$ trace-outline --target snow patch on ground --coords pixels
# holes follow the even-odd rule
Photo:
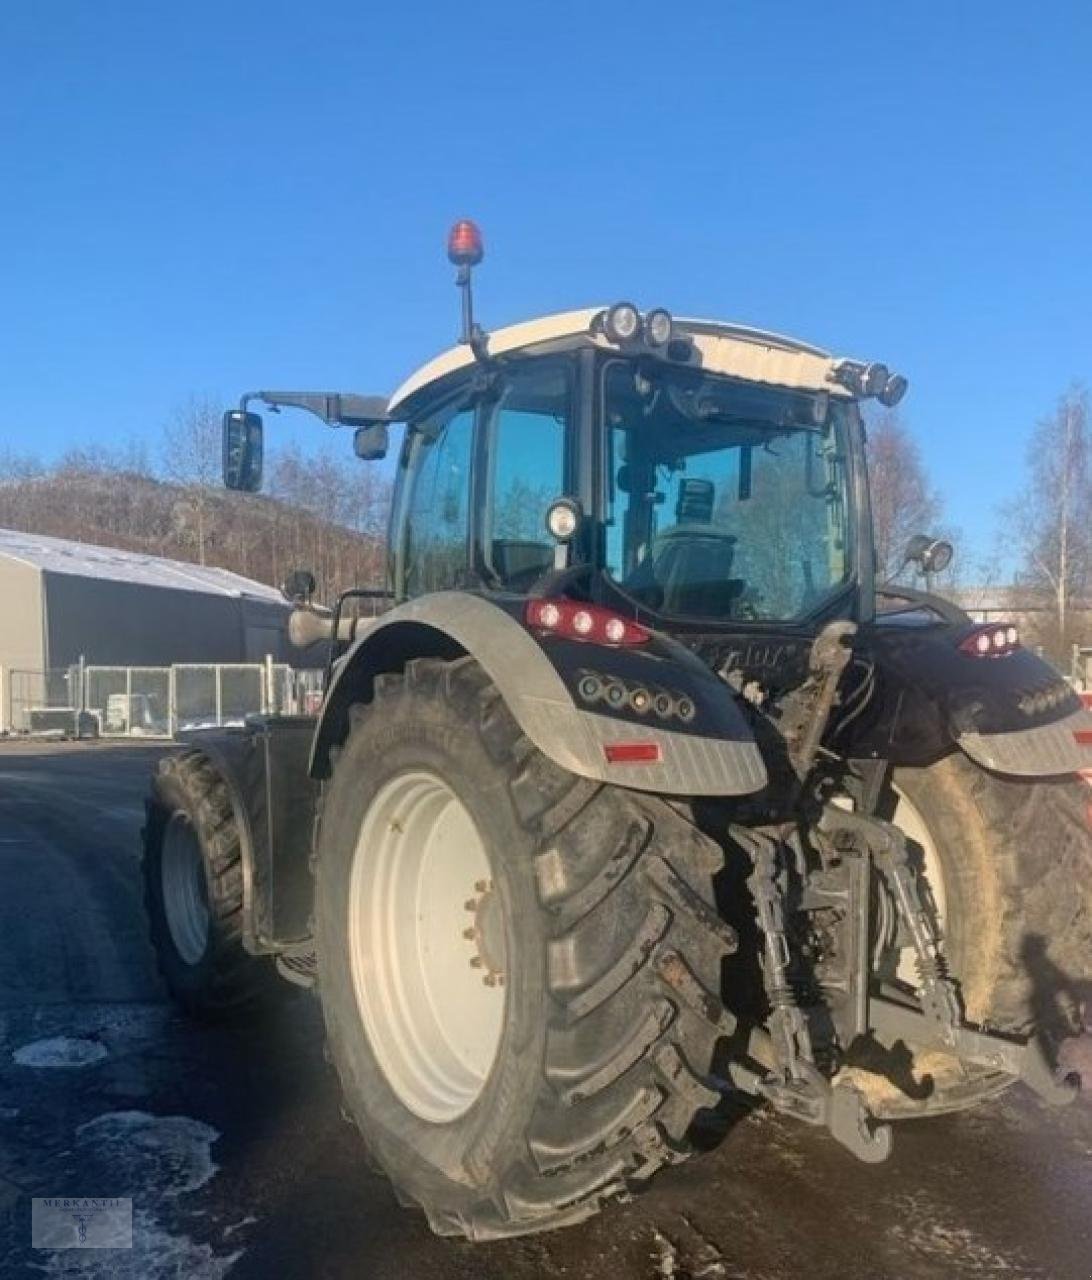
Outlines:
[[[43,1069],[84,1067],[100,1061],[108,1056],[106,1047],[97,1041],[61,1036],[31,1042],[13,1051],[12,1058],[17,1065]]]
[[[76,1148],[92,1148],[97,1161],[107,1163],[120,1182],[132,1188],[134,1197],[147,1188],[154,1188],[157,1197],[173,1197],[199,1188],[212,1178],[218,1167],[211,1158],[210,1146],[221,1135],[212,1126],[185,1116],[158,1117],[142,1111],[118,1111],[104,1114],[79,1126],[76,1132]]]
[[[72,1280],[207,1280],[222,1280],[241,1255],[242,1251],[218,1257],[210,1246],[194,1242],[183,1235],[174,1235],[159,1226],[149,1213],[137,1210],[133,1222],[134,1240],[132,1249],[77,1250],[55,1250],[44,1264],[33,1264],[46,1277],[66,1277]]]
[[[91,1154],[96,1164],[108,1168],[113,1181],[135,1199],[132,1249],[86,1250],[55,1250],[43,1262],[32,1264],[46,1277],[70,1277],[74,1280],[222,1280],[244,1251],[217,1256],[212,1247],[170,1230],[139,1203],[142,1196],[152,1196],[157,1204],[203,1187],[218,1170],[210,1155],[210,1146],[221,1136],[214,1127],[186,1116],[156,1116],[140,1111],[107,1112],[77,1127],[74,1146]]]

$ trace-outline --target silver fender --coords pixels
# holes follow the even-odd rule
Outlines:
[[[311,752],[311,773],[317,777],[328,776],[330,748],[346,733],[349,705],[370,698],[374,674],[401,669],[407,659],[419,656],[473,655],[497,687],[518,724],[537,749],[561,767],[579,776],[647,791],[679,795],[745,795],[764,787],[768,778],[761,754],[741,714],[738,736],[732,740],[706,738],[600,716],[579,707],[533,637],[503,610],[482,598],[459,592],[439,592],[412,600],[387,612],[355,642],[337,665]],[[661,749],[659,763],[608,764],[603,746],[631,740],[656,741]]]
[[[1092,768],[1092,711],[1082,708],[1053,723],[1012,732],[990,733],[964,732],[957,734],[958,745],[976,763],[995,772],[1022,777],[1048,777],[1075,773]]]

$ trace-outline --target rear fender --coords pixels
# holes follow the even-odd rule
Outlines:
[[[178,736],[181,746],[202,752],[211,762],[227,789],[240,838],[243,885],[243,944],[250,954],[273,953],[309,937],[313,892],[309,862],[318,789],[306,770],[314,732],[314,717],[251,717],[244,728],[195,731]]]
[[[350,706],[371,699],[376,674],[401,670],[411,658],[473,656],[493,681],[523,732],[541,752],[565,770],[587,778],[665,794],[688,795],[737,795],[753,793],[766,784],[766,771],[754,737],[728,689],[678,646],[661,640],[656,654],[634,655],[590,645],[579,646],[582,656],[601,665],[641,661],[664,680],[707,681],[693,725],[666,727],[632,716],[599,714],[577,705],[563,674],[575,641],[552,658],[513,614],[501,604],[466,592],[439,592],[410,601],[382,615],[380,621],[357,640],[338,664],[328,692],[310,760],[311,774],[318,779],[330,775],[330,750],[347,735]],[[606,743],[653,743],[660,749],[657,762],[607,763]]]
[[[881,756],[895,765],[927,765],[956,746],[983,768],[1015,777],[1046,777],[1079,772],[1092,766],[1092,714],[1050,665],[1027,649],[996,658],[980,658],[960,651],[959,644],[972,627],[969,621],[906,631],[878,628],[873,634],[878,691],[872,715],[862,716],[845,742],[835,738],[834,745],[855,757]]]

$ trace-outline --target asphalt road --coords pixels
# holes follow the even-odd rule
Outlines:
[[[269,1027],[211,1029],[190,1024],[168,1005],[144,937],[136,854],[145,782],[158,752],[148,746],[32,746],[0,743],[0,1278],[59,1276],[262,1280],[318,1277],[528,1280],[532,1277],[709,1280],[815,1278],[1092,1277],[1092,1099],[1058,1112],[1015,1090],[974,1113],[909,1124],[898,1130],[894,1158],[879,1168],[858,1165],[823,1135],[758,1112],[742,1120],[715,1151],[659,1176],[646,1193],[579,1228],[515,1242],[476,1246],[433,1237],[417,1214],[398,1208],[384,1180],[368,1170],[353,1132],[340,1118],[336,1083],[322,1058],[319,1009],[303,994]],[[29,1247],[32,1196],[126,1196],[134,1201],[134,1249],[34,1251]],[[1075,1053],[1092,1078],[1087,1039]]]

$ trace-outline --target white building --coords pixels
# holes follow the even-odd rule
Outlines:
[[[269,653],[279,660],[288,656],[285,623],[290,607],[276,589],[223,570],[0,528],[0,668],[41,671],[68,666],[83,657],[87,663],[158,666],[189,662],[259,662]]]

